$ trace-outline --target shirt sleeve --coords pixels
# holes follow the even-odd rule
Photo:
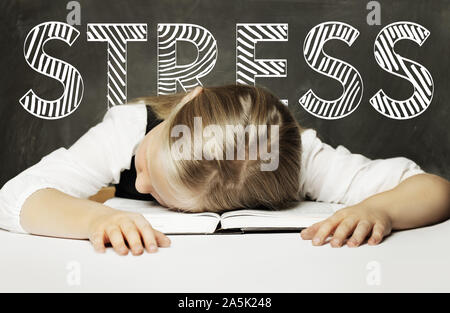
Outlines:
[[[341,144],[335,149],[318,138],[315,129],[308,129],[302,132],[302,157],[301,190],[302,196],[318,201],[333,203],[341,203],[347,205],[354,205],[373,195],[393,188],[408,177],[425,172],[413,161],[404,157],[398,157],[372,160],[360,154],[353,154]]]
[[[86,198],[94,194],[103,187],[111,183],[118,183],[120,179],[120,174],[122,170],[130,168],[130,161],[140,141],[145,136],[146,118],[146,112],[145,105],[139,104],[128,104],[113,107],[108,110],[100,123],[92,127],[68,149],[61,147],[42,158],[39,162],[20,173],[8,181],[0,190],[0,228],[16,232],[27,233],[20,225],[20,212],[23,204],[29,195],[40,189],[47,188],[54,188],[73,196],[81,198]]]

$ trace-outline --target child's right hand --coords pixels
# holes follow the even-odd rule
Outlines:
[[[95,216],[91,220],[89,227],[89,239],[97,252],[105,252],[105,244],[110,243],[116,252],[120,255],[127,255],[130,248],[133,255],[138,255],[142,254],[144,250],[144,246],[149,253],[157,252],[158,246],[167,248],[170,244],[170,239],[162,233],[152,228],[149,222],[140,214],[112,209]],[[129,243],[127,247],[125,242]]]

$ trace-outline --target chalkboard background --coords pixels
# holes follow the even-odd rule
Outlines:
[[[280,98],[289,100],[289,106],[303,126],[316,128],[322,139],[333,146],[343,145],[354,153],[360,153],[372,159],[402,156],[412,159],[426,171],[450,178],[449,156],[450,88],[449,62],[450,56],[450,1],[444,0],[425,1],[399,0],[381,1],[381,25],[368,26],[365,18],[369,12],[366,8],[367,0],[282,0],[273,1],[241,0],[237,1],[145,0],[134,1],[112,0],[81,1],[81,26],[75,26],[81,34],[71,47],[59,40],[49,41],[44,48],[47,53],[71,64],[78,69],[84,80],[84,96],[78,109],[68,117],[57,120],[43,120],[28,113],[19,103],[19,99],[31,88],[42,98],[51,100],[59,97],[64,89],[58,81],[37,73],[28,66],[23,55],[23,44],[28,32],[39,23],[50,21],[66,22],[67,1],[33,0],[2,0],[0,4],[1,19],[0,36],[1,59],[0,96],[1,185],[26,168],[36,163],[45,155],[62,146],[68,147],[91,127],[100,122],[107,109],[106,92],[106,43],[88,42],[86,36],[86,23],[146,23],[148,27],[147,42],[128,42],[128,99],[157,93],[157,55],[157,23],[193,23],[208,29],[216,38],[218,47],[217,62],[213,70],[201,80],[204,86],[235,83],[236,23],[287,23],[289,40],[285,42],[263,42],[256,45],[256,58],[287,59],[287,78],[257,78],[257,84],[266,86]],[[421,47],[407,39],[396,44],[396,52],[425,66],[432,75],[435,86],[434,98],[429,108],[418,117],[408,120],[394,120],[383,116],[374,110],[368,100],[381,88],[393,98],[406,99],[413,93],[413,87],[409,82],[385,72],[377,65],[373,53],[374,39],[383,27],[396,21],[412,21],[425,27],[432,33]],[[347,23],[359,30],[360,35],[351,47],[338,40],[329,41],[324,48],[325,52],[354,66],[360,73],[364,82],[364,92],[361,104],[351,115],[339,120],[323,120],[313,116],[300,107],[298,100],[307,90],[313,89],[318,96],[330,100],[339,97],[342,91],[339,82],[319,74],[307,66],[302,53],[303,41],[311,28],[324,21],[338,21]],[[182,42],[178,45],[177,64],[191,63],[197,55],[194,47]]]

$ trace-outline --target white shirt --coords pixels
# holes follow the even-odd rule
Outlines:
[[[119,183],[121,170],[130,169],[130,162],[140,142],[145,136],[147,121],[145,104],[128,104],[113,107],[107,111],[102,121],[91,128],[68,149],[62,147],[45,156],[38,162],[7,182],[0,191],[0,228],[16,232],[27,233],[20,225],[20,213],[22,205],[28,196],[41,188],[54,188],[73,196],[86,199],[111,183]],[[415,162],[403,157],[371,160],[360,154],[353,154],[343,146],[339,146],[335,149],[320,140],[313,129],[307,129],[302,134],[301,195],[319,201],[349,205],[355,204],[374,194],[393,188],[406,178],[424,172]]]

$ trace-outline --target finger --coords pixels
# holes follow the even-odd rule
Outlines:
[[[312,225],[307,228],[303,229],[300,234],[301,234],[302,239],[307,240],[311,240],[324,221],[322,221]]]
[[[336,229],[333,236],[332,240],[330,241],[330,245],[333,247],[340,247],[353,231],[355,228],[357,224],[357,219],[352,217],[348,217],[343,220]]]
[[[371,236],[368,241],[368,244],[371,245],[375,245],[380,243],[385,235],[387,234],[386,232],[386,228],[383,224],[379,223],[376,223],[373,228]]]
[[[171,243],[170,239],[163,233],[157,230],[153,229],[153,230],[155,234],[156,239],[160,247],[169,247]]]
[[[356,247],[360,245],[366,238],[372,229],[373,225],[373,223],[371,223],[365,220],[359,222],[355,230],[354,231],[352,236],[347,243],[348,247]]]
[[[145,245],[146,250],[150,253],[156,252],[157,250],[157,241],[155,237],[154,231],[150,224],[146,220],[137,219],[135,222],[139,230]]]
[[[335,231],[334,230],[337,226],[339,224],[337,219],[335,218],[328,218],[328,219],[323,222],[323,223],[317,231],[313,238],[312,243],[314,245],[322,245],[326,239],[327,239],[331,232]]]
[[[133,255],[140,255],[143,253],[143,249],[141,237],[138,231],[137,227],[134,222],[128,221],[130,220],[125,220],[120,223],[120,228],[128,244]]]
[[[90,239],[91,243],[93,246],[95,251],[100,253],[104,253],[106,251],[104,239],[104,231],[100,231],[93,234]]]
[[[118,226],[113,225],[115,226],[111,226],[106,229],[106,233],[111,244],[115,251],[120,255],[127,255],[128,253],[128,249],[126,245],[125,244],[123,236],[121,231]]]

